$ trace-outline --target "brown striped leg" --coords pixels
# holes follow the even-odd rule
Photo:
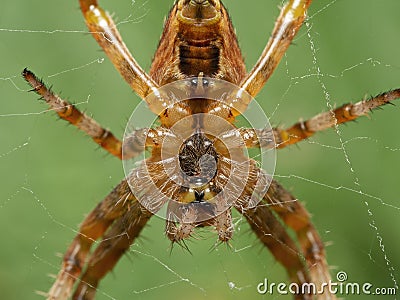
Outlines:
[[[366,116],[371,111],[400,98],[400,89],[396,89],[381,94],[366,100],[360,101],[354,104],[346,104],[333,110],[319,114],[308,120],[297,123],[286,129],[275,128],[271,130],[272,129],[239,129],[243,140],[248,148],[254,147],[271,148],[275,147],[279,148],[283,148],[301,141],[310,137],[316,133],[346,122],[352,121],[362,116]]]
[[[256,96],[274,71],[295,36],[299,30],[305,18],[307,10],[312,0],[291,0],[281,9],[281,13],[277,20],[271,37],[256,64],[250,72],[244,79],[240,85],[240,87],[247,91],[252,97]]]
[[[131,201],[135,200],[132,195],[129,186],[125,180],[114,188],[112,192],[101,202],[95,208],[85,219],[81,225],[78,233],[72,242],[64,256],[62,267],[57,277],[55,282],[49,291],[47,300],[61,300],[68,299],[72,291],[74,283],[80,276],[85,264],[87,256],[93,243],[104,234],[113,221],[125,213],[129,208]]]
[[[130,246],[138,236],[152,214],[143,208],[138,201],[134,201],[129,206],[129,210],[113,224],[101,242],[92,254],[87,264],[87,268],[83,275],[77,288],[72,298],[76,300],[90,300],[95,298],[95,295],[99,281],[110,271],[111,271],[122,255],[128,250]]]
[[[230,206],[226,201],[225,197],[218,197],[216,203],[216,208],[215,227],[218,234],[218,238],[220,242],[224,242],[228,243],[232,239],[234,228],[232,221],[232,212]]]
[[[156,147],[160,146],[164,137],[168,134],[168,130],[163,128],[151,129],[133,129],[129,136],[128,135],[123,143],[112,134],[109,130],[105,129],[93,119],[80,111],[72,104],[65,100],[61,99],[58,95],[53,93],[47,86],[30,71],[26,69],[22,72],[23,76],[32,87],[51,108],[56,111],[60,118],[64,119],[81,130],[92,138],[95,142],[112,155],[122,159],[122,151],[123,149],[124,159],[128,159],[138,155],[148,146]]]
[[[273,180],[267,193],[264,198],[272,210],[277,213],[284,223],[294,230],[301,247],[308,266],[308,270],[311,278],[311,282],[315,283],[317,287],[321,287],[323,283],[329,283],[331,279],[328,265],[325,258],[324,246],[318,233],[310,220],[310,215],[301,203],[287,191],[277,182]],[[329,300],[333,300],[337,298],[334,294],[330,294],[328,289],[325,289],[325,293],[317,296],[318,299]]]
[[[90,32],[105,52],[118,71],[135,92],[143,99],[152,92],[158,92],[156,83],[144,71],[135,60],[124,43],[112,19],[98,4],[97,0],[80,0],[80,6]]]
[[[122,147],[121,141],[114,136],[111,132],[104,128],[94,120],[85,114],[81,112],[72,104],[62,99],[57,95],[53,93],[50,89],[46,87],[44,83],[34,75],[35,74],[25,68],[22,74],[26,81],[31,85],[35,92],[39,94],[46,102],[50,107],[52,109],[56,111],[60,118],[64,119],[84,132],[88,135],[99,145],[111,154],[121,159],[122,155],[121,151]]]
[[[254,208],[247,208],[241,204],[250,202],[250,198],[243,197],[235,204],[235,208],[244,216],[259,239],[270,251],[278,262],[281,263],[288,273],[290,281],[300,284],[310,282],[310,278],[301,257],[301,253],[292,238],[288,234],[283,226],[276,218],[268,206],[262,203],[258,203]],[[310,295],[306,294],[304,295],[296,295],[296,299],[313,299]]]
[[[196,224],[197,212],[195,206],[189,205],[183,207],[179,207],[174,201],[169,201],[167,208],[167,218],[166,222],[165,233],[169,240],[173,243],[177,243],[181,245],[185,246],[184,240],[190,238],[194,234],[194,230],[197,226]]]

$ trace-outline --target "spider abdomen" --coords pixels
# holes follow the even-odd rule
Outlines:
[[[196,45],[184,44],[179,47],[179,67],[182,73],[191,76],[196,76],[202,72],[205,76],[212,76],[219,72],[219,65],[220,49],[215,45],[208,43],[208,45]]]
[[[150,74],[153,80],[161,86],[177,80],[200,75],[219,78],[238,85],[246,75],[245,66],[235,33],[227,12],[221,1],[185,1],[173,7],[165,23],[164,30],[151,67]]]

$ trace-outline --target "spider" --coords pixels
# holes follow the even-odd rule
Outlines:
[[[111,17],[93,0],[80,0],[80,6],[90,32],[129,85],[158,117],[158,126],[129,130],[123,142],[94,120],[54,93],[28,69],[23,70],[23,76],[33,88],[60,117],[78,127],[109,153],[121,159],[128,160],[146,151],[151,152],[136,169],[128,170],[128,175],[94,209],[84,220],[64,256],[60,272],[47,295],[49,299],[94,299],[98,283],[114,266],[138,236],[150,218],[159,211],[162,205],[167,204],[166,236],[174,243],[185,245],[185,240],[193,236],[197,227],[214,226],[220,243],[229,243],[234,233],[231,212],[232,206],[245,218],[260,241],[286,270],[290,281],[300,284],[313,282],[318,286],[331,280],[322,241],[303,205],[253,160],[245,157],[243,153],[246,148],[280,149],[304,140],[318,132],[355,119],[400,97],[400,88],[353,104],[347,104],[304,121],[299,122],[288,128],[245,128],[236,126],[236,119],[243,114],[270,77],[304,21],[312,0],[290,0],[282,8],[271,37],[255,66],[247,72],[228,13],[220,0],[176,0],[169,14],[149,74],[145,73],[126,48]],[[187,96],[177,101],[166,94],[164,86],[175,88],[175,82]],[[212,88],[221,86],[228,82],[229,89],[216,98],[211,97]],[[314,295],[299,292],[295,299],[312,299]],[[327,290],[319,299],[336,299]],[[297,241],[286,231],[284,224],[295,232]],[[90,252],[92,244],[102,238],[94,252]]]

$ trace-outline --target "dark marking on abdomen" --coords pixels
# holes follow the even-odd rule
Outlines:
[[[220,50],[217,46],[211,45],[180,45],[179,49],[181,54],[179,56],[180,60],[179,65],[180,71],[184,74],[188,76],[198,76],[200,72],[203,72],[204,76],[211,76],[219,72],[219,66]]]

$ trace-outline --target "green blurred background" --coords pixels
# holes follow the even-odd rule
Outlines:
[[[76,1],[41,1],[3,0],[0,6],[0,183],[0,283],[1,299],[39,299],[34,290],[47,291],[53,280],[46,275],[57,273],[60,263],[57,253],[63,253],[84,216],[100,201],[123,176],[122,163],[97,148],[91,140],[49,112],[33,93],[27,93],[28,87],[19,75],[24,67],[29,67],[66,98],[74,102],[120,137],[128,117],[139,100],[122,80],[87,31]],[[331,129],[308,141],[278,152],[277,178],[300,199],[305,202],[324,241],[328,243],[328,260],[334,277],[337,271],[346,271],[351,282],[370,282],[379,287],[393,287],[400,279],[400,243],[399,239],[400,217],[399,181],[400,153],[400,112],[398,104],[373,113],[371,117],[340,127],[340,135]],[[327,109],[327,99],[331,105],[357,100],[400,86],[400,2],[396,0],[374,0],[330,1],[320,0],[311,5],[308,31],[304,26],[278,69],[258,98],[274,125],[289,125],[301,118],[307,118]],[[260,245],[244,223],[238,217],[232,249],[222,246],[213,251],[209,251],[215,240],[215,233],[203,233],[204,239],[188,242],[192,255],[176,246],[170,255],[169,241],[163,235],[164,221],[154,217],[138,241],[110,275],[101,283],[98,299],[237,299],[291,299],[286,296],[261,296],[256,293],[256,285],[266,277],[273,282],[286,281],[285,271]],[[109,12],[114,12],[124,40],[142,66],[148,69],[161,32],[163,21],[173,0],[104,1],[100,2]],[[249,1],[225,0],[231,14],[248,67],[255,63],[272,29],[281,1]],[[394,296],[371,296],[367,299],[394,299]],[[365,298],[360,296],[348,296],[347,299]],[[310,36],[315,49],[311,50]]]

